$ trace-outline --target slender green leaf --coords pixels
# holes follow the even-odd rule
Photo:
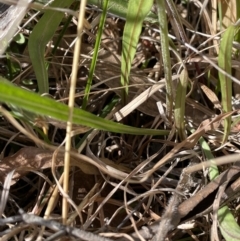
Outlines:
[[[238,21],[240,18],[240,2],[238,1],[236,1],[236,4],[237,8],[236,6],[237,16]]]
[[[232,45],[234,38],[235,31],[236,27],[232,25],[233,26],[229,26],[223,36],[222,40],[220,44],[220,48],[219,52],[218,61],[219,67],[221,68],[229,74],[231,75],[232,71],[232,66],[231,62],[232,56]],[[228,112],[232,110],[232,80],[225,75],[220,72],[219,73],[219,77],[221,89],[222,99],[222,104],[224,112]],[[231,117],[229,117],[224,120],[224,132],[223,143],[227,141],[231,128]]]
[[[138,43],[140,34],[142,29],[142,24],[145,18],[149,12],[152,6],[153,2],[153,0],[129,0],[127,14],[126,19],[126,23],[124,28],[122,46],[122,51],[121,74],[121,85],[125,87],[123,91],[123,102],[126,103],[126,97],[128,93],[128,90],[129,76],[131,68],[131,64],[136,52],[136,48]]]
[[[82,109],[86,109],[87,104],[89,96],[92,83],[92,81],[96,65],[97,59],[101,41],[103,31],[106,17],[109,0],[106,0],[104,3],[103,13],[102,13],[100,21],[98,30],[95,44],[94,49],[93,57],[92,59],[87,82],[85,89],[85,94],[83,100]]]
[[[168,23],[166,14],[165,9],[166,9],[165,5],[165,1],[161,0],[157,0],[158,13],[159,25],[161,37],[161,46],[163,63],[165,79],[166,79],[166,104],[167,108],[166,113],[167,117],[170,119],[172,115],[173,103],[173,89],[172,78],[171,63],[169,49],[168,27]]]
[[[219,20],[220,24],[220,28],[222,31],[222,21],[223,17],[222,12],[222,2],[220,1],[218,1],[218,10],[219,18],[220,22]]]
[[[0,98],[1,102],[3,102],[14,105],[18,107],[34,113],[41,115],[48,116],[57,120],[64,121],[68,121],[69,110],[68,106],[61,103],[55,101],[46,97],[43,97],[38,94],[22,89],[11,84],[11,83],[0,77]],[[138,135],[167,135],[170,131],[162,130],[157,130],[138,128],[127,126],[113,122],[94,115],[90,113],[80,109],[74,107],[73,118],[73,123],[90,127],[98,129],[103,130],[119,133],[133,134]]]
[[[47,70],[47,66],[44,55],[46,46],[53,36],[56,30],[64,16],[64,13],[56,11],[47,10],[34,28],[29,38],[28,47],[30,56],[36,76],[38,84],[39,92],[42,93],[48,93],[49,89],[48,75]],[[55,0],[51,5],[51,7],[68,8],[75,0]]]

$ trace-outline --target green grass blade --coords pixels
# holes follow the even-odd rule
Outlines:
[[[30,56],[36,76],[38,84],[39,92],[42,93],[48,93],[49,89],[49,83],[48,79],[47,66],[44,55],[46,46],[53,36],[56,30],[64,16],[64,13],[56,11],[47,10],[34,28],[29,38],[28,47]],[[51,7],[68,8],[75,0],[55,0],[51,5]]]
[[[41,115],[48,116],[57,120],[64,121],[66,122],[68,120],[69,110],[68,106],[61,103],[55,101],[46,97],[42,97],[38,94],[22,89],[11,84],[11,83],[0,77],[0,98],[1,102],[3,102],[14,105],[25,110]],[[102,130],[109,131],[117,133],[122,133],[138,135],[167,135],[170,131],[162,130],[157,130],[138,128],[127,126],[110,121],[94,115],[90,113],[80,109],[74,108],[73,117],[73,123],[90,127]]]
[[[142,29],[142,24],[145,18],[149,12],[152,6],[153,2],[153,0],[129,0],[127,14],[126,19],[126,23],[124,28],[122,44],[122,55],[121,70],[121,85],[125,87],[123,91],[123,93],[122,97],[123,103],[126,103],[126,97],[128,94],[128,90],[129,76],[131,68],[131,64],[136,52],[136,48],[138,43],[140,34]]]
[[[234,38],[236,27],[232,25],[233,26],[229,26],[223,36],[222,40],[220,44],[220,47],[218,59],[218,64],[220,68],[221,68],[229,74],[231,75],[232,71],[232,66],[231,62],[232,56],[232,45]],[[219,77],[221,90],[222,98],[222,104],[224,112],[228,112],[232,110],[232,82],[230,78],[219,72]],[[227,141],[229,133],[230,133],[231,125],[231,117],[229,117],[224,120],[224,132],[223,143]]]
[[[220,1],[218,1],[218,10],[219,18],[220,26],[220,30],[222,30],[222,18],[223,20],[222,11],[222,2]]]
[[[103,11],[101,17],[98,30],[95,44],[94,49],[93,57],[91,62],[91,66],[90,66],[88,78],[85,90],[85,92],[83,100],[82,109],[86,109],[87,104],[89,96],[93,78],[97,60],[99,48],[100,48],[100,45],[103,31],[106,17],[107,13],[108,6],[109,0],[105,0],[107,1],[104,1]]]
[[[240,2],[238,1],[236,1],[236,4],[237,8],[236,6],[237,15],[237,19],[239,19],[240,17]]]
[[[173,90],[172,77],[171,64],[169,48],[168,27],[168,23],[166,14],[165,9],[166,9],[165,5],[165,1],[161,0],[157,0],[158,13],[159,25],[161,37],[161,46],[163,63],[164,73],[166,81],[166,103],[167,109],[166,114],[170,121],[172,115],[173,103]]]

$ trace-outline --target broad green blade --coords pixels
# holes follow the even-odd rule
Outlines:
[[[64,16],[64,13],[56,11],[47,10],[36,25],[33,30],[29,38],[28,46],[29,54],[31,59],[38,83],[39,93],[48,93],[49,89],[49,85],[47,69],[47,64],[44,57],[46,45],[51,39],[56,31],[56,30]],[[50,6],[52,7],[65,8],[69,7],[75,0],[55,0]]]
[[[57,120],[68,122],[69,109],[68,106],[61,103],[55,101],[49,98],[40,96],[41,95],[20,88],[13,85],[1,77],[0,78],[0,98],[1,102],[9,103],[25,110],[41,115],[48,116]],[[102,130],[118,133],[122,133],[138,135],[167,135],[170,131],[162,130],[157,130],[138,128],[127,126],[110,121],[94,115],[90,113],[80,109],[74,107],[73,118],[73,123]]]
[[[142,29],[142,25],[145,18],[149,12],[152,6],[153,2],[153,0],[129,0],[128,5],[128,7],[126,19],[126,23],[124,28],[122,44],[121,67],[121,85],[125,87],[122,98],[123,98],[123,103],[126,103],[126,97],[128,94],[128,92],[129,76],[131,68],[131,64],[136,52],[136,48],[138,43],[140,34]]]

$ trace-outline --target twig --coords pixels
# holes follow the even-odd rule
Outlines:
[[[77,228],[74,228],[63,225],[55,221],[51,220],[46,220],[41,217],[40,217],[30,214],[24,213],[21,209],[20,211],[20,215],[13,217],[4,219],[0,219],[0,226],[6,225],[8,223],[15,223],[17,220],[18,222],[22,221],[27,224],[34,225],[46,226],[48,228],[57,232],[61,232],[61,234],[63,234],[75,237],[84,240],[89,241],[87,240],[96,241],[113,241],[112,239],[106,238]]]
[[[164,241],[169,231],[173,230],[179,223],[181,219],[181,215],[179,214],[178,209],[179,204],[183,201],[183,195],[179,194],[182,193],[184,194],[187,190],[188,192],[189,185],[190,175],[184,171],[186,170],[184,169],[181,176],[177,187],[169,202],[169,204],[164,214],[161,219],[158,230],[154,237],[153,237],[152,241]]]

